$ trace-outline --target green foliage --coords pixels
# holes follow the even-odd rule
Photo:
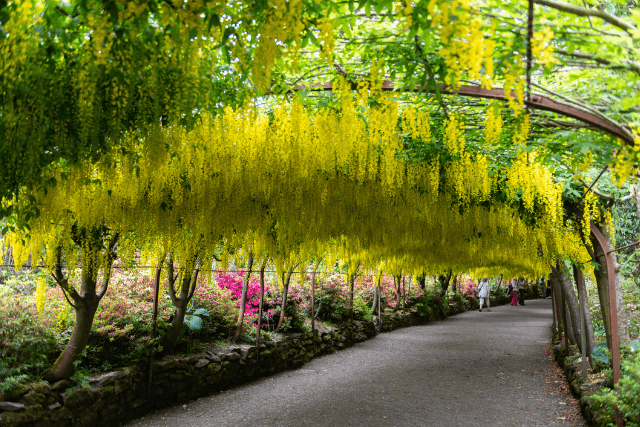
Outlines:
[[[622,360],[621,367],[621,378],[615,390],[606,387],[599,392],[589,396],[587,399],[591,401],[594,407],[601,410],[609,420],[606,426],[614,426],[613,420],[614,412],[614,408],[618,407],[620,411],[625,417],[625,425],[637,427],[640,426],[640,353],[625,352],[625,359]],[[608,370],[609,377],[612,371]]]
[[[5,390],[12,388],[17,382],[31,381],[41,377],[51,365],[55,357],[55,353],[58,348],[53,330],[47,322],[40,318],[33,304],[27,304],[21,297],[4,295],[0,301],[0,361],[0,389]]]

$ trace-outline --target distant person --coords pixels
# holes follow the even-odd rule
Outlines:
[[[486,299],[487,311],[491,312],[490,311],[490,294],[489,289],[488,278],[483,278],[478,287],[479,305],[479,311],[482,312],[482,308]]]
[[[518,298],[521,305],[525,305],[524,299],[525,293],[525,281],[524,277],[520,277],[517,283]]]
[[[545,298],[551,298],[551,293],[552,291],[550,283],[546,282],[544,276],[542,279],[542,282],[545,286]]]
[[[518,292],[517,285],[513,281],[517,279],[512,279],[510,283],[508,288],[508,292],[512,295],[511,305],[516,306],[517,306],[518,302]]]

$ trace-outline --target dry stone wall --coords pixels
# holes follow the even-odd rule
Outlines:
[[[422,324],[445,316],[420,316],[409,314],[386,312],[381,325],[375,322],[355,322],[331,331],[313,335],[309,332],[291,335],[278,342],[271,341],[247,348],[238,347],[225,353],[209,353],[205,355],[154,362],[150,382],[148,366],[133,366],[92,378],[88,388],[83,388],[68,380],[59,381],[51,386],[43,382],[17,388],[8,394],[0,396],[0,427],[26,427],[115,426],[139,417],[151,410],[166,407],[207,395],[265,376],[304,365],[314,357],[332,353],[373,337],[379,332],[385,332],[408,326]],[[449,303],[448,314],[452,315],[470,309],[477,309],[477,301],[470,300],[466,306],[461,303]],[[498,297],[491,305],[508,303],[507,297]]]

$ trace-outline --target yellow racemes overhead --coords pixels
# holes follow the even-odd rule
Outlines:
[[[104,226],[122,234],[120,255],[133,259],[138,248],[148,255],[171,251],[177,259],[188,259],[196,253],[201,259],[208,260],[224,238],[247,235],[261,248],[285,261],[303,248],[333,239],[341,250],[340,258],[365,253],[368,267],[385,260],[402,259],[418,270],[428,268],[451,268],[458,272],[479,268],[514,271],[531,276],[542,276],[555,256],[565,256],[582,262],[589,259],[576,231],[562,221],[561,188],[543,166],[522,158],[505,170],[504,179],[490,174],[487,159],[464,151],[464,125],[452,117],[447,126],[445,147],[459,155],[448,164],[407,162],[396,155],[401,148],[398,123],[414,138],[432,141],[428,114],[412,108],[403,109],[390,98],[382,98],[376,108],[367,107],[364,92],[356,96],[346,90],[337,92],[342,107],[311,112],[297,101],[278,105],[270,117],[251,108],[228,110],[218,117],[206,117],[190,131],[177,126],[159,129],[148,139],[138,139],[132,134],[126,144],[137,148],[112,161],[79,167],[51,169],[50,176],[69,175],[53,189],[32,194],[41,205],[41,216],[31,222],[31,231],[8,235],[19,265],[31,253],[42,253],[50,266],[54,262],[53,247],[64,246],[69,263],[82,261],[70,242],[74,227],[93,229]],[[514,204],[491,201],[492,191],[500,184],[512,195],[519,194],[526,212],[536,210],[537,221],[528,225]]]

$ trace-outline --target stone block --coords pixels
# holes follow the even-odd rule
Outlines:
[[[62,404],[61,406],[58,402],[56,402],[47,406],[47,408],[49,411],[53,411],[62,408]]]
[[[76,389],[69,392],[65,392],[61,394],[63,400],[64,406],[69,408],[73,408],[90,405],[94,400],[93,394],[90,390],[82,389]]]
[[[222,377],[221,371],[207,377],[206,379],[206,383],[211,385],[212,384],[216,384],[220,382]]]
[[[30,388],[27,386],[22,384],[18,384],[8,391],[3,393],[2,396],[3,400],[11,401],[15,401],[30,391]]]
[[[95,377],[90,380],[90,384],[94,389],[101,388],[114,383],[115,381],[125,377],[126,376],[125,372],[121,371],[116,371]]]
[[[199,369],[207,366],[210,362],[209,360],[205,359],[199,359],[197,363],[195,364],[195,368]]]
[[[52,391],[50,386],[46,383],[42,381],[35,383],[32,387],[33,391],[34,391],[41,394],[46,395],[50,394]]]
[[[272,352],[268,350],[264,350],[260,352],[260,358],[268,358],[272,356]]]
[[[234,370],[232,371],[233,370],[224,369],[222,372],[222,379],[226,382],[230,382],[235,380],[238,376],[238,372]]]
[[[34,390],[33,390],[23,396],[20,400],[20,402],[25,404],[26,406],[41,405],[45,402],[46,398],[45,394],[38,393]]]
[[[155,362],[154,365],[154,373],[156,372],[160,372],[169,371],[177,368],[178,364],[179,363],[175,360],[168,360],[170,361],[165,361]]]
[[[92,427],[96,425],[98,418],[97,411],[93,408],[89,407],[80,411],[77,415],[80,421],[80,425],[84,427]]]
[[[114,390],[116,394],[118,394],[122,393],[132,387],[131,380],[126,378],[125,379],[121,379],[116,381],[114,386]]]
[[[137,408],[143,405],[146,401],[146,399],[142,398],[136,398],[138,399],[134,399],[131,403],[131,408]]]
[[[8,412],[17,412],[22,411],[25,409],[26,405],[22,403],[12,402],[2,401],[4,402],[0,402],[0,410]]]
[[[218,355],[212,353],[208,353],[206,357],[209,360],[214,363],[218,363],[217,364],[221,363],[222,360],[221,359]]]

